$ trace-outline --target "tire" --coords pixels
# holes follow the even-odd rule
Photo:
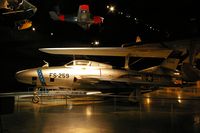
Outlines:
[[[35,96],[32,98],[32,102],[35,103],[39,103],[40,99],[39,96]]]

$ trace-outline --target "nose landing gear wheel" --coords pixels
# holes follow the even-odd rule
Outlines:
[[[34,103],[38,103],[40,100],[39,96],[34,96],[32,99],[33,104]]]

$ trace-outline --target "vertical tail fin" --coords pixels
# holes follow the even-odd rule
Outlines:
[[[177,67],[179,63],[179,59],[173,58],[166,58],[168,59],[164,60],[160,66],[162,68],[172,70],[176,70]]]
[[[162,68],[170,70],[176,70],[176,69],[179,64],[181,55],[182,55],[182,52],[180,51],[172,51],[171,53],[166,60],[164,60],[160,66]]]
[[[182,77],[184,81],[191,82],[195,82],[199,80],[200,80],[200,70],[197,68],[193,66],[189,63],[183,63],[181,67]]]
[[[176,71],[177,68],[179,64],[180,58],[179,60],[180,56],[181,53],[173,51],[168,57],[168,58],[163,61],[159,66],[156,66],[142,70],[144,72],[152,72],[156,74],[167,74],[171,75],[172,72]]]
[[[183,80],[187,82],[195,82],[199,80],[200,80],[200,72],[199,68],[198,68],[194,65],[193,64],[195,63],[191,63],[189,55],[183,60],[181,68],[182,76]]]

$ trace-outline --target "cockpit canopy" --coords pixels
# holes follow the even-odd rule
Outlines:
[[[107,64],[93,61],[87,60],[74,60],[64,65],[65,67],[74,66],[86,66],[84,67],[88,66],[86,67],[92,67],[107,68],[112,68],[112,65]]]

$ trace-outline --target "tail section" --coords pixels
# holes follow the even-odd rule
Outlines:
[[[166,58],[168,59],[164,60],[160,66],[160,68],[165,69],[172,70],[176,70],[177,67],[179,63],[179,59],[173,58]]]
[[[193,66],[189,63],[183,63],[181,67],[182,77],[184,81],[191,82],[195,82],[199,80],[200,80],[200,70],[194,66]]]
[[[184,81],[189,82],[195,82],[199,80],[200,80],[200,71],[197,67],[196,69],[196,66],[192,65],[190,61],[189,56],[187,56],[183,62],[181,67],[182,77]]]
[[[173,58],[168,58],[162,62],[161,65],[157,66],[155,66],[145,69],[141,70],[141,72],[145,72],[159,74],[171,75],[172,74],[175,72],[177,67],[179,63],[179,59]]]
[[[177,68],[179,64],[180,59],[179,58],[181,53],[178,53],[173,51],[168,57],[167,59],[166,59],[158,66],[151,67],[146,69],[142,70],[142,72],[151,72],[157,74],[173,75],[175,71],[176,73],[177,69]]]

